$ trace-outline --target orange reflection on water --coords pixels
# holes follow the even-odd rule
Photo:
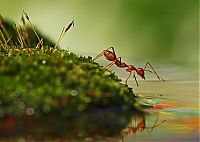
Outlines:
[[[182,121],[178,120],[177,120],[173,122],[176,126],[177,124],[180,126],[175,129],[179,131],[176,132],[183,133],[195,133],[199,132],[200,128],[199,130],[199,117],[195,116],[197,117],[191,117],[184,119],[180,120]]]
[[[174,107],[178,104],[176,102],[172,101],[170,102],[163,102],[159,103],[156,105],[150,108],[150,110],[158,110],[167,108],[172,107]]]

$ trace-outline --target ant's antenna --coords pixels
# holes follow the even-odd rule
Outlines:
[[[158,75],[150,63],[151,62],[147,62],[144,68],[144,71],[147,71],[156,75],[159,80],[165,81],[163,78]],[[146,70],[147,65],[149,65],[153,71],[149,70]]]
[[[139,85],[137,81],[137,79],[135,75],[135,71],[134,70],[134,75],[133,76],[137,85],[138,87]]]

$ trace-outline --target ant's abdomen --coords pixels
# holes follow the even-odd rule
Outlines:
[[[104,51],[104,56],[105,56],[107,60],[112,61],[116,60],[116,56],[113,52],[109,51]]]

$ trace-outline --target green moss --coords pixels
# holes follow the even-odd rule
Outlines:
[[[45,134],[50,135],[48,134],[59,136],[59,137],[84,138],[88,137],[109,136],[119,135],[121,131],[130,121],[132,116],[139,112],[141,112],[134,107],[137,105],[137,98],[128,86],[120,83],[121,80],[112,72],[103,70],[102,66],[91,61],[91,57],[86,57],[78,56],[65,50],[46,45],[44,45],[40,48],[35,48],[31,46],[27,48],[23,47],[12,37],[9,43],[13,43],[14,45],[5,44],[1,35],[0,54],[0,135],[23,135],[37,133],[40,129]],[[7,120],[13,119],[15,123],[7,131]],[[35,46],[38,44],[30,44]],[[48,43],[53,43],[50,40]],[[8,32],[9,35],[13,33]]]

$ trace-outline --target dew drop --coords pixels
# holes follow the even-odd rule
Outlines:
[[[34,113],[34,109],[32,108],[27,108],[26,112],[28,116],[29,115],[33,115]]]
[[[78,91],[74,89],[75,90],[71,90],[71,94],[72,96],[76,96],[78,93]]]
[[[42,64],[46,64],[46,60],[42,60]]]

